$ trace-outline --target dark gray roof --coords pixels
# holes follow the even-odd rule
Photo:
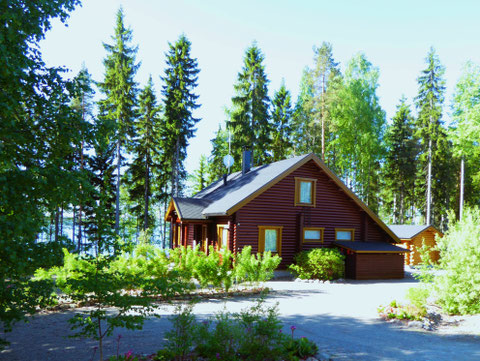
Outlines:
[[[340,247],[359,253],[383,253],[381,252],[390,253],[398,253],[411,252],[404,248],[393,245],[388,243],[378,242],[373,242],[351,241],[337,241],[333,243]]]
[[[222,178],[195,195],[192,199],[201,199],[209,202],[203,210],[202,214],[206,216],[225,215],[227,211],[265,186],[270,182],[303,159],[309,156],[310,154],[294,157],[254,168],[247,173],[243,175],[239,172],[228,175],[226,186]]]
[[[430,225],[388,225],[388,226],[395,234],[398,238],[403,239],[410,239],[432,226]]]
[[[205,208],[210,204],[210,201],[204,199],[186,198],[182,198],[174,197],[173,199],[177,208],[179,212],[179,217],[182,219],[188,219],[192,220],[203,219],[207,219],[202,213]]]

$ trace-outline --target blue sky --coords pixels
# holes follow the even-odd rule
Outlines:
[[[480,64],[480,1],[312,1],[260,0],[224,1],[112,0],[83,0],[83,6],[76,9],[67,21],[68,28],[56,20],[41,45],[44,59],[49,66],[64,66],[72,70],[71,77],[78,72],[84,62],[95,80],[103,79],[103,60],[106,54],[101,43],[111,41],[117,11],[120,5],[124,8],[126,24],[133,29],[133,42],[139,46],[137,60],[142,62],[136,79],[142,87],[151,73],[158,93],[161,87],[160,77],[165,69],[165,54],[169,42],[174,42],[183,33],[192,41],[192,55],[197,58],[201,70],[197,92],[201,106],[194,115],[201,118],[195,140],[191,139],[186,166],[190,172],[197,168],[200,155],[210,153],[210,142],[219,124],[225,120],[224,107],[229,107],[235,80],[242,66],[242,59],[246,48],[255,40],[264,53],[270,93],[278,89],[282,79],[296,100],[302,70],[313,63],[313,46],[320,46],[323,40],[333,44],[333,53],[342,70],[350,58],[358,52],[363,52],[380,71],[378,96],[389,121],[403,93],[411,103],[417,92],[416,79],[425,65],[424,59],[430,46],[434,46],[446,71],[447,90],[445,112],[449,111],[452,93],[464,63],[469,59]]]

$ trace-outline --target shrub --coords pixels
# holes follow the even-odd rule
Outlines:
[[[311,279],[332,280],[344,277],[344,267],[345,269],[344,260],[345,258],[338,249],[318,248],[296,254],[294,259],[296,264],[290,265],[289,269],[293,271],[302,279]]]
[[[167,340],[166,347],[157,353],[156,360],[190,360],[199,358],[209,360],[227,360],[232,361],[249,360],[254,361],[295,360],[315,355],[318,349],[314,343],[305,338],[295,339],[282,333],[282,325],[278,317],[277,307],[265,307],[263,298],[257,304],[238,313],[220,312],[214,317],[199,323],[195,319],[190,305],[180,310],[172,318],[173,329],[167,333]]]
[[[456,222],[453,213],[449,213],[449,230],[445,233],[444,237],[437,240],[438,247],[440,251],[440,268],[443,268],[444,273],[436,277],[434,283],[434,288],[437,292],[439,304],[448,312],[454,314],[469,314],[480,313],[480,209],[476,207],[474,208],[465,208],[462,220]]]
[[[263,254],[251,255],[251,246],[247,246],[242,249],[242,252],[238,254],[235,260],[235,275],[237,282],[242,282],[246,281],[252,283],[264,282],[272,278],[275,270],[281,262],[281,258],[277,255],[272,256],[271,252],[264,252]]]

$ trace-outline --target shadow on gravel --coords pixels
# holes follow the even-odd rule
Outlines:
[[[313,316],[296,315],[279,317],[284,324],[284,333],[291,334],[290,326],[296,326],[295,337],[305,336],[317,343],[321,351],[338,360],[480,360],[480,338],[473,336],[449,336],[413,330],[380,321],[364,321],[348,317],[336,317],[321,314]],[[91,359],[96,342],[89,339],[74,339],[66,338],[70,333],[67,320],[72,316],[74,311],[37,316],[28,324],[18,324],[12,333],[7,334],[7,338],[12,341],[12,345],[0,353],[0,361],[46,361],[86,361]],[[121,333],[120,354],[130,351],[152,354],[162,347],[165,332],[171,327],[167,315],[159,319],[150,319],[146,321],[142,331],[117,330],[112,337],[106,339],[104,345],[104,354],[108,356],[116,354],[117,345],[116,338]],[[202,319],[208,315],[201,315],[198,319]],[[94,360],[99,360],[97,354]]]
[[[302,315],[294,315],[296,316],[280,317],[284,324],[284,332],[290,334],[290,326],[296,326],[295,337],[307,337],[317,343],[320,350],[332,356],[334,360],[454,360],[480,360],[480,337],[468,335],[441,335],[407,328],[403,326],[395,325],[378,320],[366,322],[353,318],[345,317],[335,317],[327,315],[318,315],[314,317],[306,317]]]

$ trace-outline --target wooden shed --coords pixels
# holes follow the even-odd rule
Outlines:
[[[405,249],[388,243],[370,242],[335,242],[336,246],[344,250],[346,255],[345,266],[345,274],[346,278],[356,279],[360,280],[365,279],[399,279],[404,278],[404,257]]]
[[[371,243],[378,247],[401,243],[395,235],[315,154],[311,153],[252,168],[247,161],[243,162],[242,171],[231,174],[215,182],[191,198],[173,197],[165,218],[171,223],[172,237],[172,247],[200,245],[206,251],[211,244],[217,249],[224,247],[236,253],[246,246],[251,246],[253,253],[267,251],[278,254],[283,259],[279,268],[285,268],[293,262],[295,253],[314,248],[338,247],[334,242],[348,242],[355,244]],[[390,253],[376,253],[375,249],[368,253],[356,252],[356,266],[349,275],[353,278],[389,278],[403,275],[403,253],[409,252],[402,248],[396,248]],[[364,267],[379,270],[363,272]],[[391,258],[402,260],[391,262]],[[342,248],[346,254],[349,248]]]
[[[436,245],[436,236],[442,237],[444,234],[435,227],[431,225],[389,225],[389,227],[401,241],[403,247],[411,252],[407,253],[405,257],[405,265],[416,265],[421,263],[421,256],[418,248],[423,246],[423,241],[430,249],[430,257],[433,262],[438,262],[439,258],[439,251],[434,249]]]

